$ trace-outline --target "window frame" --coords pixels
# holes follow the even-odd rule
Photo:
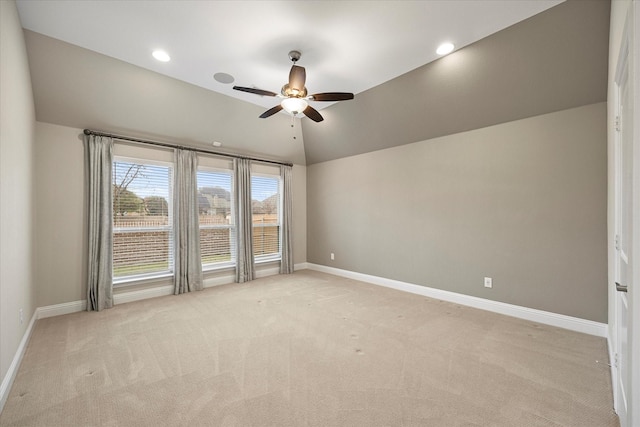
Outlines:
[[[149,231],[168,231],[169,236],[168,253],[168,269],[163,271],[148,273],[134,274],[125,276],[115,277],[113,261],[114,256],[112,247],[112,286],[117,287],[139,284],[145,282],[149,282],[174,276],[175,272],[174,232],[173,215],[173,202],[175,163],[167,161],[137,158],[128,156],[114,155],[112,162],[112,170],[115,166],[115,163],[129,163],[162,167],[167,167],[169,172],[168,181],[168,192],[167,201],[168,225],[163,226],[145,227],[116,227],[114,219],[116,213],[112,213],[112,241],[115,240],[115,233],[129,233]],[[112,173],[112,186],[113,184],[113,171]],[[113,193],[111,197],[113,204]]]
[[[283,198],[282,194],[283,192],[283,183],[280,175],[272,174],[261,172],[255,172],[251,171],[251,178],[256,177],[274,179],[278,181],[278,209],[277,222],[276,226],[278,227],[278,253],[263,255],[257,255],[253,254],[255,264],[261,264],[280,261],[282,260],[282,220]],[[268,227],[274,225],[254,225],[253,220],[253,209],[251,209],[251,220],[252,226],[251,230],[252,234],[255,227]],[[253,192],[253,184],[252,186],[252,194]]]

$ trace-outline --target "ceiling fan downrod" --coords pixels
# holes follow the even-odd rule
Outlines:
[[[291,51],[290,51],[288,55],[290,60],[295,64],[301,57],[301,53],[299,51],[293,50]]]

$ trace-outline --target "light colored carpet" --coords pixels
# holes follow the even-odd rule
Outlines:
[[[38,321],[0,421],[1,426],[462,426],[618,426],[617,416],[612,412],[612,394],[605,339],[598,338],[307,270],[287,276],[273,276],[248,283],[222,286],[195,293],[124,304],[98,313],[78,313]]]

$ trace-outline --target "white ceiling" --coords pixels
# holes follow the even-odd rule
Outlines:
[[[441,42],[450,41],[460,48],[558,4],[563,0],[479,0],[375,1],[122,1],[18,0],[18,10],[24,28],[214,91],[266,107],[275,105],[275,100],[232,90],[233,85],[255,87],[278,92],[287,79],[290,66],[288,51],[295,49],[303,52],[299,64],[307,68],[307,87],[310,93],[341,91],[359,93],[437,59],[435,49]],[[167,63],[160,63],[151,57],[153,49],[165,49],[173,59]],[[234,84],[220,84],[212,76],[220,71],[235,77]],[[315,108],[322,108],[322,103],[315,103]]]

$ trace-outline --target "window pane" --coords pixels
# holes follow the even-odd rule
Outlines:
[[[280,181],[279,177],[269,177],[257,175],[253,175],[251,179],[252,193],[253,248],[254,250],[254,256],[276,256],[280,254],[280,192],[279,194]]]
[[[171,208],[170,198],[171,182],[171,167],[123,161],[115,161],[113,165],[113,228],[113,273],[114,279],[132,276],[166,273],[170,273],[173,268]]]
[[[208,228],[200,227],[201,257],[203,265],[234,261],[235,258],[234,243],[235,230],[231,228]]]
[[[171,258],[169,253],[170,231],[148,231],[140,228],[140,231],[133,231],[127,230],[122,232],[114,231],[113,254],[113,278],[143,274],[167,272],[172,270]]]
[[[231,171],[224,170],[200,169],[197,174],[199,216],[200,232],[201,257],[203,266],[219,263],[235,261],[235,229],[233,215],[233,203],[232,199],[233,179]]]
[[[254,222],[253,233],[253,240],[254,256],[271,255],[279,254],[279,244],[280,240],[279,235],[280,228],[279,225],[273,225],[257,226]]]

